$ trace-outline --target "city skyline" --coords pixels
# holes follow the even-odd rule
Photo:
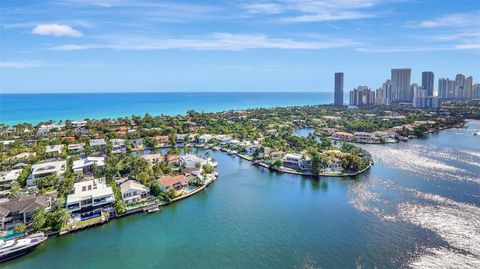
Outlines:
[[[329,92],[334,89],[330,75],[340,70],[346,74],[344,89],[351,89],[360,85],[380,86],[389,75],[390,68],[412,67],[412,81],[421,82],[421,72],[431,70],[437,78],[454,76],[459,73],[475,76],[480,68],[480,24],[479,17],[480,5],[479,1],[436,1],[434,6],[428,1],[343,0],[339,1],[261,1],[232,2],[212,1],[198,3],[190,1],[173,2],[114,0],[95,1],[57,0],[44,3],[40,1],[1,2],[1,30],[0,93],[76,92],[223,91],[313,91]],[[459,65],[443,64],[453,61],[463,64]]]

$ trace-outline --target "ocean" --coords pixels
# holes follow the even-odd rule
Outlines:
[[[322,177],[318,179],[270,172],[247,161],[219,152],[210,152],[218,163],[219,178],[201,193],[164,208],[159,212],[147,215],[139,214],[113,220],[102,226],[48,240],[31,253],[1,265],[6,269],[33,268],[294,268],[480,268],[480,137],[471,135],[480,129],[480,121],[469,121],[470,129],[451,129],[432,134],[425,138],[394,144],[363,146],[373,154],[375,164],[368,172],[354,179]],[[306,135],[303,131],[297,135]]]
[[[83,93],[61,94],[0,94],[0,123],[11,125],[25,122],[35,124],[43,121],[54,120],[78,120],[87,118],[94,119],[123,117],[148,113],[152,115],[184,115],[188,110],[193,109],[199,112],[217,112],[227,110],[263,107],[268,108],[280,106],[327,104],[333,102],[333,93],[319,92],[234,92],[230,93],[208,92],[185,92],[181,93]]]

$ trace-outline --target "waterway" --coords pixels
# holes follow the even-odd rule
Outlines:
[[[469,129],[450,129],[405,143],[363,146],[373,154],[375,166],[366,173],[354,179],[324,178],[315,179],[307,177],[269,172],[244,160],[218,152],[210,153],[218,162],[219,178],[204,191],[192,197],[164,208],[159,212],[148,215],[139,214],[115,220],[103,226],[72,234],[52,238],[24,257],[2,264],[2,268],[237,268],[396,268],[404,267],[419,268],[480,268],[480,141],[480,137],[471,135],[480,129],[480,121],[471,121]]]

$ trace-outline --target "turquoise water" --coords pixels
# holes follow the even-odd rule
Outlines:
[[[317,92],[283,92],[257,93],[240,92],[238,93],[111,93],[57,94],[0,94],[0,123],[11,125],[26,122],[35,124],[42,121],[53,120],[79,119],[90,118],[121,117],[149,113],[153,115],[175,115],[184,114],[191,109],[201,112],[215,112],[233,109],[240,109],[262,107],[326,104],[333,102],[333,93]]]
[[[325,177],[318,179],[269,172],[246,161],[220,152],[211,153],[218,163],[219,178],[202,192],[150,215],[139,214],[115,220],[96,228],[48,240],[31,253],[16,260],[2,264],[2,268],[249,268],[393,268],[407,267],[420,268],[478,268],[480,245],[480,164],[480,137],[472,136],[472,129],[480,129],[480,121],[470,123],[471,129],[451,129],[406,143],[365,146],[372,154],[376,164],[370,171],[354,180]]]

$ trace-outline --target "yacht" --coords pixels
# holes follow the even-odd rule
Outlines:
[[[6,241],[0,240],[0,262],[2,262],[18,257],[27,253],[33,250],[34,248],[47,239],[47,237],[42,233],[36,233],[23,238],[7,240]]]

